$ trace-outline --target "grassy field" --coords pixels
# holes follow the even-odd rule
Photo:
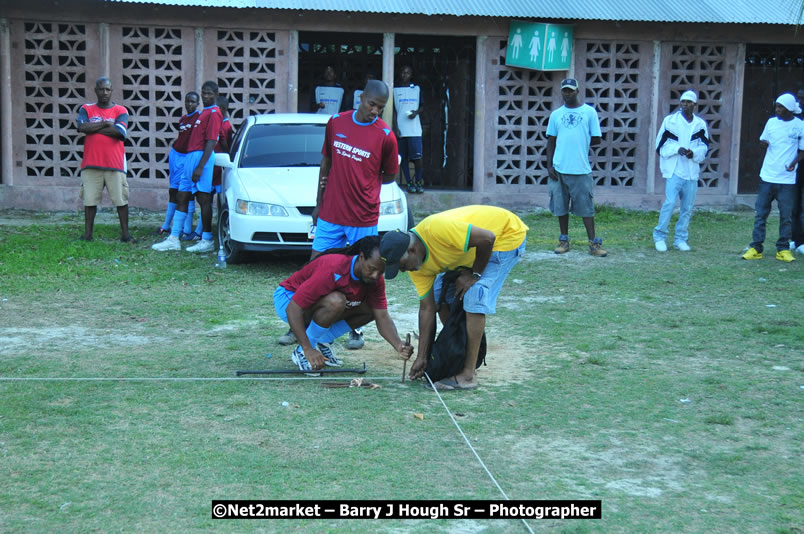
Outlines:
[[[212,521],[212,499],[499,499],[500,495],[455,428],[437,397],[416,383],[401,383],[402,363],[371,326],[363,351],[339,351],[348,366],[369,365],[366,378],[382,388],[325,389],[317,379],[270,381],[13,381],[8,378],[234,377],[236,369],[292,368],[288,349],[274,343],[285,328],[273,312],[272,293],[279,282],[301,265],[305,259],[262,255],[245,264],[216,270],[214,256],[150,251],[159,214],[132,213],[133,245],[120,243],[117,222],[107,214],[97,223],[94,243],[76,241],[83,228],[79,214],[0,213],[0,532],[491,532],[526,532],[521,522],[498,520],[354,520]],[[650,235],[658,214],[605,208],[597,216],[598,231],[611,255],[597,259],[585,254],[581,221],[572,219],[570,233],[579,243],[567,256],[553,255],[558,225],[548,213],[522,214],[530,228],[527,255],[511,274],[498,303],[498,314],[488,319],[489,365],[479,370],[480,390],[443,393],[446,403],[510,499],[602,499],[603,520],[530,521],[535,532],[804,533],[804,465],[802,461],[804,377],[804,258],[787,265],[772,257],[747,263],[738,256],[750,239],[752,213],[695,213],[691,228],[692,253],[655,253]],[[402,333],[415,330],[417,303],[410,279],[403,274],[389,284],[390,311]],[[779,220],[771,217],[766,247],[772,251]]]

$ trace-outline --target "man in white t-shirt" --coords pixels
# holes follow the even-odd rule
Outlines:
[[[564,100],[564,105],[550,114],[547,131],[548,138],[546,151],[550,193],[550,211],[558,218],[560,229],[559,243],[554,252],[560,255],[570,250],[568,233],[569,213],[582,217],[589,241],[589,254],[598,257],[604,257],[608,254],[602,247],[602,239],[595,236],[593,192],[594,184],[588,155],[590,146],[601,143],[602,137],[598,115],[594,108],[579,101],[578,82],[571,77],[561,81],[561,93]]]
[[[352,94],[353,108],[355,111],[360,107],[361,101],[360,96],[364,92],[364,88],[369,81],[376,79],[375,75],[371,73],[366,73],[365,77],[361,86],[355,89]]]
[[[804,121],[794,116],[802,111],[795,97],[788,92],[776,98],[775,116],[769,119],[760,137],[760,141],[768,146],[760,172],[760,182],[755,207],[755,221],[751,243],[742,258],[746,260],[761,259],[766,232],[766,221],[771,209],[772,201],[776,200],[780,216],[779,231],[779,238],[776,243],[777,253],[775,259],[791,263],[795,259],[789,248],[792,232],[792,211],[795,192],[796,170],[798,163],[804,159]]]
[[[680,108],[663,120],[656,139],[656,150],[660,157],[660,168],[662,176],[666,179],[665,200],[661,208],[658,223],[652,232],[656,250],[660,252],[667,251],[666,239],[668,235],[668,228],[677,198],[680,203],[680,215],[675,227],[674,248],[683,251],[689,251],[688,238],[688,228],[697,192],[701,161],[705,159],[710,143],[706,122],[694,113],[697,102],[697,94],[689,89],[680,97]]]
[[[335,70],[332,66],[326,66],[324,73],[324,82],[314,88],[313,95],[313,112],[321,114],[333,115],[342,110],[344,94],[344,90],[342,86],[336,82],[337,78]]]
[[[422,128],[420,119],[423,103],[421,88],[412,82],[413,71],[411,66],[407,65],[402,68],[400,75],[400,86],[394,88],[394,129],[398,139],[402,173],[405,179],[409,193],[423,193],[422,162]],[[411,181],[409,170],[409,161],[414,162],[415,176]]]

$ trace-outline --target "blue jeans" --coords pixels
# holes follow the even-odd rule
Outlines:
[[[519,247],[514,250],[502,252],[496,251],[492,253],[490,260],[483,272],[481,278],[466,291],[463,300],[463,307],[466,312],[490,315],[496,314],[496,302],[506,277],[521,258],[525,251],[526,238]],[[433,295],[437,303],[441,294],[444,272],[436,276],[433,288]],[[454,300],[454,285],[450,285],[445,300],[451,304]]]
[[[653,232],[653,241],[665,241],[668,235],[668,228],[677,198],[680,202],[680,214],[675,229],[674,239],[675,243],[688,241],[688,228],[698,188],[698,180],[685,180],[674,175],[666,181],[665,200],[661,208],[658,223]]]
[[[792,234],[792,212],[796,188],[795,184],[778,184],[766,182],[761,180],[759,186],[755,207],[755,221],[752,238],[751,247],[755,248],[758,252],[762,252],[766,233],[766,221],[771,209],[772,201],[776,200],[780,215],[779,232],[779,238],[776,243],[777,251],[788,249]]]

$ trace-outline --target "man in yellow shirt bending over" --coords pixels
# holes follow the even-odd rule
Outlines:
[[[420,333],[417,357],[410,370],[410,379],[417,379],[424,376],[436,326],[436,313],[441,314],[442,322],[446,322],[447,307],[437,310],[444,272],[462,269],[452,290],[447,291],[447,303],[451,302],[456,298],[461,299],[466,313],[467,339],[465,364],[462,372],[434,383],[439,390],[460,389],[474,389],[478,387],[475,371],[481,339],[485,328],[486,315],[495,313],[497,297],[508,274],[524,253],[527,227],[515,214],[498,207],[475,205],[453,209],[429,216],[408,232],[395,231],[386,233],[381,242],[381,255],[386,261],[385,278],[391,280],[400,270],[409,272],[420,300],[418,322]]]

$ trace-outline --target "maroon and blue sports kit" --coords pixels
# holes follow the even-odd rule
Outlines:
[[[319,217],[325,221],[337,225],[355,227],[369,227],[377,225],[379,215],[380,193],[383,175],[394,175],[398,170],[398,149],[396,137],[389,126],[379,117],[368,123],[357,122],[356,111],[334,114],[327,124],[322,154],[332,161]]]
[[[348,256],[340,254],[327,254],[318,257],[282,282],[280,286],[293,293],[292,300],[303,309],[308,309],[322,297],[334,291],[339,291],[345,295],[347,300],[347,308],[357,307],[365,300],[372,309],[387,309],[384,279],[381,275],[375,284],[366,284],[354,276],[354,265],[358,256]]]
[[[224,151],[221,140],[227,140],[227,146],[231,146],[233,138],[233,129],[230,119],[226,118],[222,121],[219,135],[219,139],[213,150],[214,153],[223,153]],[[220,192],[220,186],[222,182],[222,168],[217,166],[214,168],[213,175],[212,184],[216,189],[219,194]]]
[[[202,109],[195,121],[188,141],[187,156],[185,163],[185,168],[179,188],[180,191],[188,191],[194,193],[198,191],[208,193],[212,192],[212,177],[214,165],[214,157],[210,157],[205,164],[200,181],[192,182],[192,176],[202,157],[206,142],[212,140],[217,142],[221,127],[222,117],[220,110],[216,104]]]
[[[185,165],[186,155],[188,151],[189,141],[193,126],[199,112],[197,110],[181,117],[178,124],[178,135],[172,146],[169,156],[169,187],[174,190],[179,188],[181,178],[185,170]]]

